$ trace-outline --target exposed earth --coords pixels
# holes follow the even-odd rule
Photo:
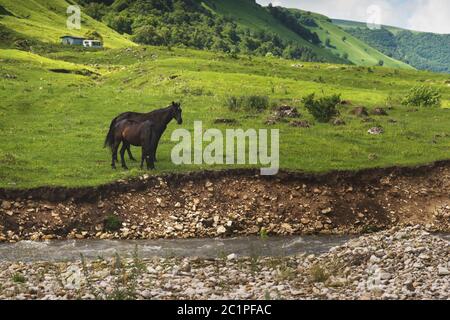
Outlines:
[[[257,170],[242,170],[192,173],[154,177],[147,174],[133,181],[123,181],[99,187],[76,189],[54,188],[42,188],[30,190],[0,190],[0,241],[63,239],[136,239],[216,237],[260,234],[264,235],[321,234],[361,234],[388,229],[394,226],[421,225],[431,231],[450,232],[450,162],[442,161],[431,165],[413,168],[370,169],[357,172],[334,172],[320,175],[284,172],[275,177],[263,177],[256,175]]]

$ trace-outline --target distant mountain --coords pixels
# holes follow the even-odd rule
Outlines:
[[[333,23],[354,36],[387,55],[391,57],[409,64],[417,69],[438,72],[450,73],[450,35],[445,35],[421,32],[407,30],[389,26],[382,26],[381,29],[371,30],[364,23],[341,20],[333,20]]]

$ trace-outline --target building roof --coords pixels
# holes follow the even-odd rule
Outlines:
[[[85,38],[73,36],[67,35],[59,37],[62,38],[69,38],[76,39],[85,40]]]

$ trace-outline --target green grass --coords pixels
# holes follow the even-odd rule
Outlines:
[[[117,48],[134,46],[134,43],[123,36],[87,15],[82,13],[81,20],[81,30],[67,30],[66,23],[68,15],[66,11],[70,3],[64,0],[29,0],[25,1],[9,0],[0,0],[0,5],[8,11],[12,15],[4,15],[0,16],[0,23],[10,29],[20,31],[20,33],[28,38],[50,43],[59,43],[61,36],[65,35],[82,36],[89,30],[97,30],[103,37],[105,47],[112,48]]]
[[[27,188],[47,185],[58,186],[81,186],[96,185],[141,174],[137,163],[128,162],[131,171],[110,170],[110,153],[102,146],[111,119],[121,112],[132,110],[142,112],[166,106],[173,100],[182,100],[183,106],[184,128],[192,130],[194,121],[201,120],[205,129],[215,127],[223,130],[231,126],[214,124],[215,118],[230,118],[238,120],[240,128],[267,128],[264,122],[270,115],[270,110],[261,113],[231,112],[223,103],[228,95],[252,95],[269,96],[272,102],[289,104],[299,107],[302,117],[314,124],[313,119],[301,104],[300,98],[314,92],[319,96],[340,93],[343,100],[351,100],[354,105],[363,105],[370,109],[384,105],[388,95],[399,101],[411,87],[425,83],[442,91],[443,107],[450,107],[450,87],[445,82],[448,76],[433,73],[385,68],[373,68],[373,73],[364,67],[327,64],[303,63],[303,68],[292,67],[294,61],[272,58],[258,58],[240,57],[236,59],[221,54],[185,49],[168,51],[164,48],[148,47],[143,48],[80,52],[72,51],[49,53],[44,57],[11,50],[0,50],[0,188]],[[316,123],[309,129],[292,128],[286,122],[269,128],[280,128],[280,159],[282,168],[312,172],[321,172],[337,169],[356,169],[397,165],[411,165],[449,158],[450,144],[450,108],[424,108],[416,112],[407,112],[408,108],[396,104],[388,117],[372,116],[374,123],[362,123],[360,119],[350,115],[351,106],[340,106],[339,110],[347,125],[338,127],[327,124]],[[226,166],[188,165],[176,166],[170,162],[170,152],[175,143],[170,141],[171,132],[179,126],[172,122],[160,144],[156,174],[207,169],[229,168]],[[102,76],[95,77],[50,72],[53,67],[91,69]],[[378,136],[367,135],[367,129],[380,124],[385,130],[385,134]],[[135,156],[140,156],[140,150],[134,147]],[[398,120],[394,125],[389,119]]]

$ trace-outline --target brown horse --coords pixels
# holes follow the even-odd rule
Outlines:
[[[123,120],[131,120],[137,122],[143,122],[148,120],[152,122],[154,127],[153,131],[155,135],[155,147],[153,156],[153,160],[156,161],[156,150],[158,146],[161,137],[170,122],[175,119],[180,126],[183,122],[182,117],[182,113],[181,104],[176,102],[172,102],[169,106],[165,108],[152,111],[148,113],[125,112],[113,119],[110,125],[110,129],[106,137],[105,142],[105,146],[111,146],[113,142],[113,135],[114,129],[117,123]],[[131,160],[135,160],[133,157],[129,146],[125,148]]]
[[[147,169],[154,169],[154,152],[156,140],[155,141],[154,126],[151,121],[139,122],[128,120],[124,120],[117,122],[113,129],[113,139],[112,144],[109,145],[112,151],[112,168],[116,169],[115,163],[117,160],[117,154],[119,146],[122,142],[122,147],[120,151],[122,168],[128,169],[125,162],[124,157],[125,152],[130,145],[142,147],[141,168],[143,170],[143,164],[145,159],[147,165]]]

